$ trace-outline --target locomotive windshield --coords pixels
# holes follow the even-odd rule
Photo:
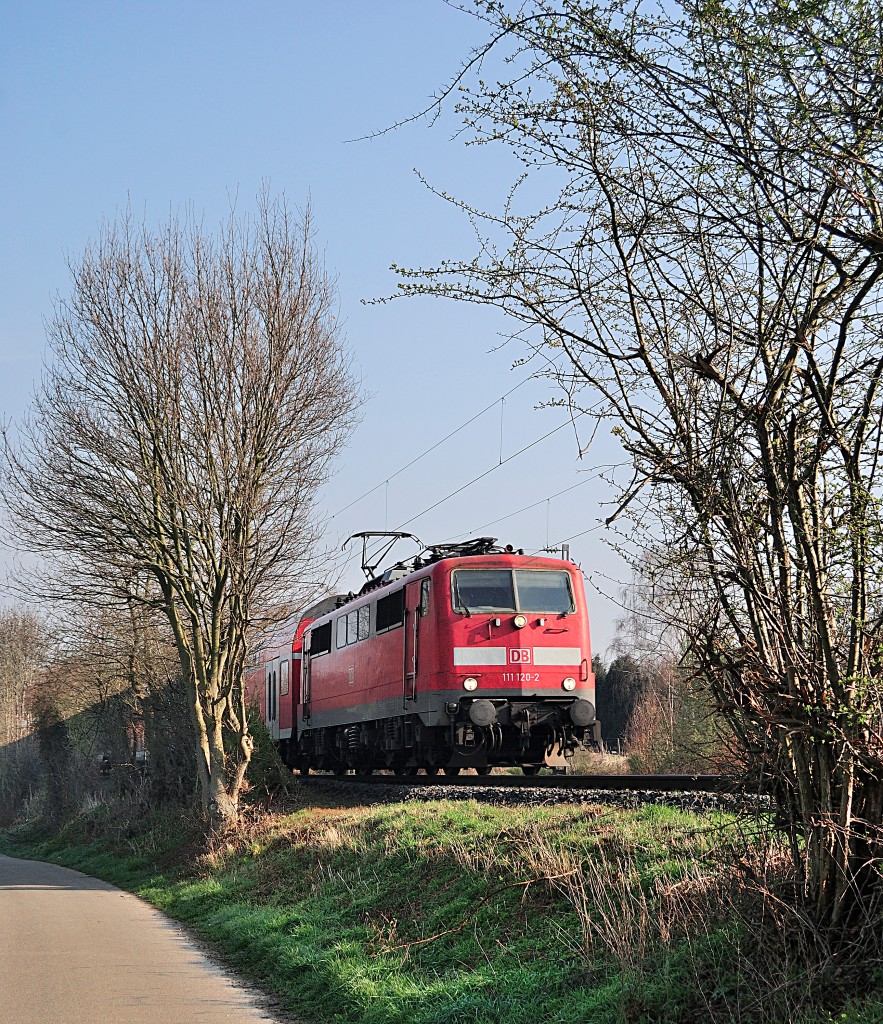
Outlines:
[[[465,569],[453,571],[452,588],[453,607],[455,611],[465,613],[530,612],[553,614],[573,613],[575,607],[568,573],[561,571],[522,569]]]

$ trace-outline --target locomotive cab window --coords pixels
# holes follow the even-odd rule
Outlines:
[[[452,573],[452,599],[454,611],[465,614],[526,612],[552,614],[566,614],[575,611],[572,589],[568,573],[561,571],[524,569],[520,570],[498,569],[494,570],[464,569]]]
[[[520,611],[567,614],[575,610],[569,573],[559,571],[524,570],[514,570],[518,609]]]
[[[504,611],[512,612],[516,611],[512,574],[510,570],[474,570],[470,569],[453,572],[453,588],[454,610],[466,613],[478,612],[482,613]]]

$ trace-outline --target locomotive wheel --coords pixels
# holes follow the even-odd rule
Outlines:
[[[443,771],[446,776],[451,777],[455,777],[459,775],[461,771],[461,767],[444,767]]]
[[[369,764],[365,764],[355,767],[355,774],[358,776],[370,776],[373,772],[373,767]]]
[[[529,765],[525,764],[521,766],[523,774],[527,776],[534,776],[538,774],[540,770],[541,766],[536,764]]]
[[[492,766],[487,765],[485,766],[478,767],[475,769],[478,776],[486,776],[490,774],[492,770]]]
[[[393,771],[394,775],[399,776],[403,776],[407,775],[409,770],[406,766],[402,765],[397,765],[393,767]]]
[[[438,774],[439,770],[439,766],[426,766],[424,770],[427,776],[434,776]]]

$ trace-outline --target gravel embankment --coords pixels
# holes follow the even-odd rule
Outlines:
[[[749,810],[769,810],[768,798],[751,794],[719,794],[704,792],[667,792],[656,790],[613,791],[598,789],[501,787],[483,787],[478,780],[474,786],[416,785],[376,785],[318,779],[314,776],[309,785],[317,783],[331,791],[358,797],[366,803],[447,800],[472,800],[499,806],[546,806],[554,804],[606,805],[624,809],[634,809],[649,805],[660,805],[696,813],[715,811],[737,813]]]

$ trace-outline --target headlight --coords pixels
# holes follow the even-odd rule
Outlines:
[[[463,688],[468,691],[473,691],[477,689],[478,683],[477,679],[473,677],[467,677],[463,682]]]
[[[563,680],[562,685],[563,689],[567,691],[573,691],[576,687],[576,680],[572,677],[567,677]]]
[[[522,614],[517,614],[513,619],[513,623],[516,628],[522,628],[526,625],[527,621],[526,617]]]

